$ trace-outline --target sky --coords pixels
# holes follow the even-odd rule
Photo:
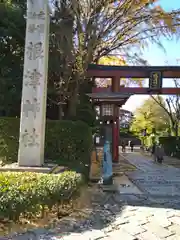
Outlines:
[[[166,50],[165,52],[157,47],[156,45],[152,44],[144,51],[144,59],[148,60],[149,64],[152,65],[158,65],[156,66],[166,65],[166,62],[168,62],[168,65],[177,65],[177,58],[178,59],[180,59],[180,40],[178,41],[175,39],[169,41],[165,39],[162,39],[162,43]],[[123,107],[123,108],[128,110],[131,111],[135,111],[136,108],[140,107],[143,103],[149,96],[147,95],[135,95],[131,97],[130,98]],[[167,11],[175,9],[180,9],[180,0],[161,0],[157,2]],[[170,87],[172,83],[173,82],[169,79],[164,79],[163,82],[163,86],[166,87]],[[180,65],[180,61],[179,63],[178,65]]]

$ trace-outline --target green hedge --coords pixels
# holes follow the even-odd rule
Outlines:
[[[5,162],[16,162],[17,160],[18,153],[19,137],[19,119],[15,118],[0,118],[0,160],[2,160]]]
[[[26,215],[33,214],[42,213],[44,209],[52,209],[52,207],[56,206],[58,211],[59,206],[64,203],[68,202],[79,195],[81,186],[83,182],[81,175],[74,172],[68,171],[57,175],[53,174],[32,173],[24,172],[26,173],[8,172],[0,173],[0,219],[19,220],[19,217],[23,215],[28,216]]]
[[[92,135],[91,128],[83,122],[79,121],[54,121],[48,120],[46,126],[45,156],[45,159],[49,159],[53,162],[60,164],[62,164],[80,172],[84,171],[90,162],[90,155],[92,144]],[[0,159],[3,159],[5,161],[9,161],[16,162],[18,153],[19,129],[19,119],[15,118],[0,118]]]
[[[160,136],[159,141],[163,146],[165,150],[166,155],[175,157],[180,158],[180,139],[172,136],[173,137],[161,137]]]

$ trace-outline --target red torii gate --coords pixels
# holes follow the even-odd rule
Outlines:
[[[114,105],[113,120],[116,124],[113,124],[112,134],[113,152],[112,151],[113,157],[113,161],[118,163],[119,157],[119,148],[118,150],[119,142],[119,109],[128,99],[131,95],[138,94],[156,94],[173,95],[180,94],[180,88],[162,88],[162,78],[180,78],[180,67],[176,66],[112,66],[89,64],[87,72],[87,77],[100,78],[111,78],[112,82],[112,86],[107,88],[105,87],[99,87],[93,88],[92,94],[88,94],[91,98],[95,100],[96,104],[105,104],[109,103]],[[120,84],[120,78],[149,78],[149,88],[137,87],[125,87]]]

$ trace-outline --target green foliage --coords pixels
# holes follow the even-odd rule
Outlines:
[[[1,35],[0,42],[0,76],[0,116],[2,110],[2,115],[9,116],[19,116],[20,110],[20,106],[22,83],[23,67],[24,49],[25,31],[26,23],[24,17],[25,11],[20,7],[16,7],[10,2],[4,1],[4,3],[0,3],[0,13],[1,17],[0,22],[0,31]]]
[[[30,214],[36,214],[40,212],[45,208],[51,209],[54,205],[58,206],[61,204],[66,203],[78,195],[81,186],[83,182],[81,175],[74,172],[69,171],[57,175],[53,174],[31,173],[26,172],[22,173],[12,172],[8,172],[0,173],[0,215],[1,219],[18,220],[21,215]]]
[[[153,146],[152,145],[151,137],[147,136],[149,137],[146,137],[142,138],[143,142],[143,145],[147,147]]]
[[[180,139],[176,137],[160,137],[159,140],[159,142],[163,145],[166,155],[180,158]]]
[[[96,114],[93,108],[93,107],[89,104],[84,105],[86,104],[82,105],[77,109],[77,114],[76,118],[86,123],[90,126],[92,127],[95,126],[96,118]]]
[[[91,81],[91,80],[87,78],[85,82],[80,88],[79,105],[78,103],[77,110],[76,119],[80,120],[88,124],[89,126],[94,127],[96,124],[96,112],[92,103],[90,100],[90,98],[85,94],[87,93],[91,93],[92,91],[92,87],[94,86],[95,82],[96,81]]]
[[[55,159],[58,164],[62,163],[70,168],[81,172],[86,169],[89,165],[90,161],[90,155],[92,144],[92,133],[90,127],[86,124],[80,121],[48,121],[46,129],[46,157],[49,159]]]
[[[130,129],[121,128],[119,133],[120,137],[121,139],[121,137],[125,138],[129,138],[134,137],[133,133],[128,130]]]
[[[180,113],[180,103],[179,105],[180,99],[180,95],[170,95],[166,97],[165,101],[162,101],[162,97],[158,96],[155,99],[153,96],[153,98],[158,105],[165,111],[169,118],[169,131],[168,131],[170,136],[173,136],[178,137],[179,135]],[[173,79],[175,88],[180,88],[179,79]]]
[[[18,151],[19,137],[19,119],[17,118],[0,118],[0,160],[4,162],[16,162],[17,160]]]
[[[131,127],[131,131],[135,133],[136,135],[141,136],[142,136],[142,130],[147,129],[147,134],[151,134],[153,131],[154,128],[158,134],[163,132],[167,132],[169,127],[169,118],[167,114],[162,107],[160,107],[151,97],[149,98],[148,98],[140,108],[135,112],[133,121]]]
[[[82,172],[87,171],[89,165],[90,159],[90,155],[92,143],[92,133],[90,127],[84,123],[80,121],[54,121],[48,120],[46,126],[45,156],[45,158],[68,167],[77,171]],[[0,158],[4,161],[9,161],[16,162],[17,160],[18,147],[19,135],[19,118],[0,118]]]

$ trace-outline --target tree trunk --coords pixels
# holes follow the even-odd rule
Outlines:
[[[178,133],[179,129],[179,125],[177,121],[175,124],[175,135],[177,138],[179,134]]]
[[[73,93],[69,101],[68,108],[68,116],[70,119],[74,119],[76,117],[76,113],[78,101],[78,88],[76,87],[73,91]]]
[[[176,123],[172,123],[171,126],[171,135],[177,137],[178,137],[178,124]]]
[[[63,111],[62,104],[59,104],[58,107],[58,120],[62,120],[63,115]]]

